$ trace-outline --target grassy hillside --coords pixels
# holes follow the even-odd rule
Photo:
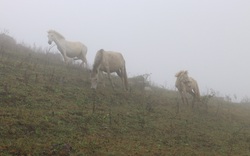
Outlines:
[[[100,84],[96,92],[90,89],[89,75],[87,71],[75,65],[64,65],[59,55],[41,53],[37,53],[26,47],[18,44],[8,36],[1,34],[0,39],[0,151],[1,155],[92,155],[132,155],[148,155],[195,156],[236,155],[245,156],[250,155],[250,106],[230,103],[215,98],[203,97],[203,103],[193,109],[181,103],[177,92],[160,88],[153,87],[153,92],[146,92],[136,85],[131,86],[130,92],[124,92],[118,80],[115,82],[118,86],[117,90],[113,91],[108,82],[105,88]]]

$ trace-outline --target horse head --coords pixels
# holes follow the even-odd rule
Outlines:
[[[92,89],[96,89],[97,88],[98,80],[98,70],[91,70],[91,74],[89,75],[91,75],[90,80],[91,78],[91,87]]]
[[[48,32],[48,44],[50,44],[54,41],[55,41],[59,39],[65,39],[64,36],[57,32],[57,31],[54,30],[50,30],[46,32]]]
[[[49,30],[48,33],[48,44],[51,45],[54,40],[54,34],[52,34]]]
[[[184,83],[189,82],[189,80],[188,71],[183,71],[183,70],[179,72],[174,76],[177,77],[179,81]]]

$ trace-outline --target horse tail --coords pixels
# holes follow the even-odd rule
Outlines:
[[[81,53],[82,57],[86,58],[87,53],[88,49],[85,45],[81,43],[82,44],[82,48]]]
[[[200,94],[199,87],[197,81],[195,81],[195,88],[196,92],[195,90],[197,98],[199,101],[200,99]]]
[[[102,63],[104,50],[102,49],[100,49],[96,54],[93,66],[93,71],[96,71],[97,69],[100,65]]]
[[[124,74],[124,79],[125,89],[128,90],[128,79],[126,69],[126,65],[124,63],[124,72],[123,76]]]
[[[83,62],[84,64],[85,62],[86,67],[89,68],[87,58],[86,57],[88,49],[85,45],[81,43],[82,45],[80,56],[80,58]]]

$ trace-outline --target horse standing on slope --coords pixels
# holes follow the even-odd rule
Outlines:
[[[82,59],[81,67],[85,62],[85,66],[88,67],[87,62],[86,56],[87,52],[87,47],[83,44],[80,42],[73,42],[65,40],[65,38],[59,33],[54,30],[49,30],[48,33],[48,44],[52,44],[53,40],[57,46],[58,51],[59,50],[63,57],[65,62],[68,63],[69,63],[71,59],[69,58],[74,58],[74,60],[80,59],[81,61]]]
[[[180,71],[174,76],[177,77],[175,85],[179,92],[181,96],[183,103],[188,103],[187,93],[191,94],[193,97],[192,107],[194,106],[194,102],[196,101],[200,101],[200,94],[198,85],[196,80],[191,77],[188,76],[188,72],[186,71]]]
[[[123,86],[125,90],[128,90],[128,83],[126,70],[125,61],[121,53],[109,51],[104,51],[103,49],[99,49],[101,50],[97,51],[94,62],[93,67],[91,74],[91,88],[97,89],[98,80],[98,76],[99,72],[106,72],[114,90],[114,85],[112,81],[110,73],[116,72],[117,74],[121,79],[123,83]]]

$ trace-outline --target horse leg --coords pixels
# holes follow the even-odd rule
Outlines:
[[[116,72],[119,77],[121,78],[124,90],[126,90],[125,87],[126,89],[125,85],[124,72],[123,72],[120,70],[119,70]]]
[[[183,96],[181,96],[181,98],[184,105],[185,103],[185,101]]]
[[[103,86],[104,87],[105,87],[105,83],[104,74],[101,70],[101,72],[99,72],[99,76],[100,74],[102,81],[101,79]]]
[[[192,92],[188,92],[192,95],[192,109],[194,106],[195,100],[195,96]]]
[[[185,99],[187,106],[189,106],[189,104],[187,96],[185,95],[184,99]]]
[[[193,97],[192,102],[192,108],[194,108],[194,105],[196,101],[196,99],[197,98]]]
[[[192,91],[188,92],[191,94],[193,98],[192,101],[192,108],[194,108],[194,104],[196,103],[197,99],[197,98],[196,94]]]
[[[67,68],[69,66],[69,62],[70,62],[68,58],[66,57],[68,56],[63,56],[65,65]]]
[[[62,49],[59,49],[59,50],[61,53],[64,59],[64,61],[67,65],[69,62],[69,60],[66,54],[66,51]]]
[[[187,104],[188,106],[188,101],[186,97],[186,94],[182,91],[180,91],[180,93],[183,104]]]
[[[189,104],[186,91],[182,91],[184,92],[181,94],[183,94],[183,98],[184,104],[186,103],[188,107],[189,105]]]
[[[108,77],[112,86],[113,90],[115,90],[113,82],[111,78],[111,75],[109,69],[107,71]]]
[[[85,68],[88,68],[88,65],[86,57],[82,56],[82,60],[81,58],[82,62],[80,65],[80,66],[84,67],[84,63],[85,64]]]

